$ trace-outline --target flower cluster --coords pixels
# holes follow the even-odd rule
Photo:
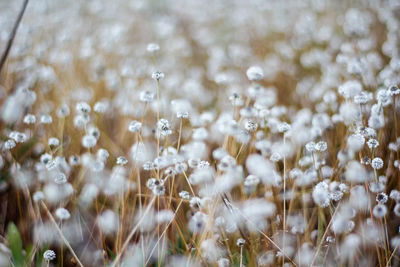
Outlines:
[[[396,218],[400,216],[400,71],[399,4],[392,0],[343,3],[334,1],[195,1],[114,1],[96,0],[67,7],[59,1],[38,1],[29,5],[0,78],[0,174],[0,196],[6,200],[7,220],[19,226],[25,249],[31,246],[40,254],[29,257],[38,261],[72,261],[82,265],[145,266],[160,264],[167,266],[376,266],[399,265],[400,234]],[[12,19],[0,19],[0,44],[5,44],[11,28]],[[11,1],[0,10],[1,17],[10,17],[19,4]],[[3,248],[0,252],[0,264],[16,259]],[[13,246],[11,237],[3,245]]]

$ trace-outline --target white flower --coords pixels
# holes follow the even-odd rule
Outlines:
[[[95,146],[97,142],[97,139],[92,135],[84,135],[82,139],[82,143],[83,147],[87,148],[91,148]]]
[[[56,253],[52,250],[46,250],[43,255],[43,258],[47,261],[51,261],[55,259],[56,257]]]
[[[125,157],[121,156],[120,155],[117,159],[116,163],[119,165],[125,165],[129,162],[128,161]]]
[[[34,202],[37,202],[35,203],[39,202],[39,201],[44,199],[45,197],[44,193],[41,191],[37,191],[33,194],[33,198]]]
[[[4,143],[4,147],[6,150],[10,150],[16,146],[16,142],[14,140],[10,139],[8,140]]]
[[[67,182],[67,179],[65,174],[61,172],[60,172],[56,173],[56,174],[54,178],[54,182],[57,184],[63,184]]]
[[[158,81],[164,78],[165,76],[163,72],[157,71],[152,74],[152,78],[157,81]]]
[[[186,111],[178,111],[176,114],[177,118],[189,118],[189,113]]]
[[[58,146],[60,143],[58,138],[52,137],[50,138],[49,138],[48,142],[49,146]]]
[[[316,146],[315,142],[312,141],[308,142],[305,146],[305,147],[308,152],[312,152],[316,151]]]
[[[128,128],[129,131],[132,132],[138,132],[140,131],[142,127],[142,123],[135,120],[134,120],[130,122]]]
[[[23,118],[24,123],[29,124],[34,124],[36,122],[36,118],[35,115],[31,114],[27,114],[24,118],[24,120]]]
[[[171,134],[172,134],[172,132],[169,121],[165,119],[161,119],[157,122],[157,126],[159,131],[162,136],[167,136]]]
[[[80,102],[76,104],[76,110],[80,113],[86,114],[90,112],[91,110],[91,109],[90,105],[85,102]]]
[[[249,80],[252,81],[258,81],[262,79],[263,79],[264,75],[263,71],[260,67],[256,66],[253,66],[247,69],[246,74]]]
[[[158,44],[154,43],[149,43],[146,48],[147,51],[151,53],[153,53],[159,50],[160,50],[160,46]]]
[[[238,238],[236,244],[238,244],[236,245],[240,247],[244,246],[245,242],[246,241],[242,238]]]
[[[349,136],[347,140],[347,145],[350,150],[354,152],[357,152],[362,149],[365,143],[365,138],[360,134],[353,134]]]
[[[101,231],[107,235],[114,233],[117,229],[118,225],[118,216],[111,210],[106,210],[100,214],[97,218],[97,224],[101,230]]]
[[[371,163],[371,166],[375,169],[381,169],[383,167],[384,163],[382,159],[378,157],[377,157],[373,159]]]
[[[181,198],[186,200],[190,199],[190,195],[189,192],[185,191],[181,191],[180,193],[179,191],[179,197],[181,197]]]
[[[378,218],[382,218],[386,215],[387,211],[387,207],[385,205],[381,204],[377,204],[373,209],[373,213],[374,217]]]
[[[378,147],[379,146],[379,142],[375,139],[369,139],[367,142],[367,144],[370,149],[374,149]]]
[[[22,143],[26,141],[27,140],[27,136],[23,133],[18,132],[16,131],[12,131],[9,135],[9,137],[15,141],[17,143]]]
[[[152,102],[153,101],[155,97],[155,93],[148,91],[142,91],[140,94],[140,101],[148,103],[148,102]]]
[[[63,208],[58,208],[55,213],[56,216],[61,220],[65,220],[69,219],[71,215],[70,216],[70,212],[67,209]]]
[[[281,123],[279,123],[278,126],[278,131],[282,133],[284,133],[290,130],[291,128],[290,124],[289,124],[285,122]]]
[[[318,142],[315,146],[315,149],[318,151],[322,151],[320,152],[326,151],[327,147],[327,143],[323,141]]]
[[[101,102],[96,102],[94,106],[93,110],[98,113],[105,113],[107,110],[109,105],[108,102],[103,101]]]
[[[100,148],[97,152],[96,155],[97,159],[101,161],[102,162],[106,162],[109,156],[109,152],[105,149],[104,148]]]
[[[46,114],[47,115],[42,115],[40,118],[40,123],[44,124],[48,124],[52,123],[52,118],[51,116]]]
[[[346,168],[345,175],[347,181],[355,183],[362,183],[368,181],[369,179],[368,175],[366,171],[362,165],[359,162],[355,161],[351,161],[347,164]]]
[[[360,118],[360,113],[359,108],[356,104],[349,102],[344,102],[340,107],[340,108],[339,112],[342,118],[345,125],[349,125],[354,122],[359,120]]]
[[[393,85],[389,87],[388,91],[391,96],[394,96],[400,94],[400,89],[395,85]]]
[[[341,95],[346,98],[351,98],[359,94],[362,90],[362,86],[360,82],[356,80],[352,80],[346,82],[340,86],[339,86],[338,90]]]
[[[319,182],[314,188],[312,195],[314,201],[318,206],[323,207],[328,207],[330,203],[330,194],[328,188],[328,184],[325,182]]]
[[[58,108],[56,113],[58,118],[63,118],[69,115],[70,114],[70,110],[68,105],[67,104],[63,104],[62,106]]]

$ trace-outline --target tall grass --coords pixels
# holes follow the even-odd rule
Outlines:
[[[398,30],[400,6],[396,1],[239,1],[50,1],[29,2],[0,77],[1,139],[0,175],[0,266],[366,266],[399,266],[400,171],[399,94],[400,67]],[[0,48],[6,48],[21,2],[0,3]]]

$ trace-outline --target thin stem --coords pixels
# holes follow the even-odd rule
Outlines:
[[[160,266],[160,247],[157,242],[157,252],[158,266]],[[160,199],[158,195],[157,197],[157,212],[159,215],[160,205]],[[159,240],[160,238],[160,223],[157,223],[157,234]]]
[[[57,231],[65,244],[70,251],[72,255],[73,255],[77,262],[79,266],[84,266],[81,262],[76,254],[70,245],[68,241],[63,234],[61,230],[56,222],[54,218],[43,201],[41,203],[47,214],[52,222],[55,226],[57,230]]]
[[[336,213],[339,208],[340,203],[336,208],[327,226],[321,239],[321,241],[318,245],[317,249],[315,253],[311,263],[310,266],[314,266],[313,265],[317,257],[321,247],[322,247],[323,240],[325,240],[325,237],[328,232],[330,228],[330,226]]]
[[[16,35],[16,33],[21,21],[26,9],[29,0],[24,0],[23,4],[19,13],[17,19],[14,24],[8,40],[7,43],[6,48],[3,53],[0,59],[0,74],[5,63],[9,53],[15,37]]]
[[[124,243],[120,251],[116,257],[111,267],[115,267],[117,265],[121,258],[123,253],[129,244],[130,241],[141,224],[144,219],[150,211],[154,202],[156,198],[154,195],[143,214],[141,218],[132,230],[127,238]]]
[[[241,246],[240,249],[240,267],[244,266],[243,265],[243,246]]]
[[[182,128],[182,118],[180,118],[180,122],[179,133],[178,139],[177,150],[179,152],[181,140]]]
[[[286,171],[286,157],[284,154],[283,163],[283,244],[285,244],[286,234],[286,179],[285,175]],[[283,141],[285,145],[286,142],[286,136],[284,132],[283,137]],[[284,265],[285,261],[284,256],[283,258],[282,265]],[[283,246],[283,251],[285,250],[285,246]]]
[[[194,197],[195,195],[195,193],[189,180],[185,172],[183,172],[184,176],[186,180],[193,195]]]
[[[393,104],[394,119],[395,131],[395,137],[397,138],[398,131],[397,128],[397,116],[396,101],[396,96],[394,96],[393,101],[394,101]]]
[[[164,230],[158,238],[157,242],[156,243],[153,248],[149,254],[149,255],[146,261],[144,266],[147,266],[148,263],[151,258],[152,255],[155,249],[158,245],[160,241],[164,236],[167,230],[174,220],[177,213],[183,201],[184,200],[181,200],[178,205],[175,211],[175,215],[170,221],[167,225]]]
[[[159,84],[159,80],[157,80],[157,93],[156,91],[157,97],[157,122],[156,126],[157,128],[156,132],[157,136],[157,158],[160,154],[160,142],[161,134],[158,129],[158,125],[157,125],[160,119],[160,107]],[[158,165],[157,168],[157,179],[160,179],[160,169]]]
[[[235,206],[233,204],[229,202],[230,203],[227,203],[232,209],[240,215],[258,232],[265,238],[276,248],[281,252],[283,256],[287,257],[291,263],[295,266],[299,266],[286,254],[285,254],[283,250],[267,235],[256,226],[252,221]]]

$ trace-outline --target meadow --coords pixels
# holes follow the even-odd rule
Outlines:
[[[400,266],[400,63],[400,2],[396,0],[335,1],[321,0],[260,1],[122,0],[22,0],[14,1],[0,0],[0,192],[0,266],[121,266],[218,267],[285,266]]]

